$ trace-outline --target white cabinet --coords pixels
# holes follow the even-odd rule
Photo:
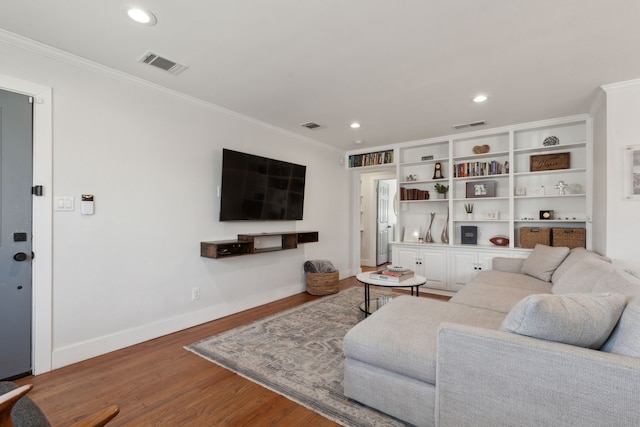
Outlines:
[[[427,280],[425,288],[444,291],[450,294],[459,290],[475,276],[479,271],[492,269],[493,257],[509,257],[526,258],[531,250],[498,249],[494,250],[463,245],[422,244],[408,243],[393,243],[392,248],[392,256],[393,264],[413,269],[418,274],[425,276]]]
[[[425,245],[398,245],[400,246],[392,245],[392,254],[393,264],[413,269],[415,273],[426,277],[427,281],[425,286],[429,288],[446,290],[448,289],[447,278],[447,254],[445,249],[434,249],[425,247]]]
[[[453,291],[458,291],[467,283],[474,278],[476,274],[483,270],[491,270],[493,258],[500,257],[510,256],[510,254],[501,252],[462,250],[452,250],[450,253],[450,283],[449,288]]]

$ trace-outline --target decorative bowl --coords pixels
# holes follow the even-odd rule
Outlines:
[[[406,268],[401,266],[387,266],[387,270],[388,270],[392,272],[403,272],[409,269]]]
[[[499,236],[495,236],[490,239],[490,242],[498,246],[505,246],[509,245],[509,240],[507,237]]]

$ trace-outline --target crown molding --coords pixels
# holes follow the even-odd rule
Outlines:
[[[190,95],[185,94],[155,83],[89,60],[84,58],[31,39],[0,29],[0,41],[18,48],[30,51],[36,54],[89,71],[100,74],[131,84],[159,91],[212,111],[224,114],[286,135],[336,151],[340,151],[335,147],[309,137],[304,136],[245,115],[225,108]]]

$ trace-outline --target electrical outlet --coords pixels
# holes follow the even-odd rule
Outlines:
[[[193,287],[192,290],[192,300],[196,300],[200,299],[200,288],[198,287]]]

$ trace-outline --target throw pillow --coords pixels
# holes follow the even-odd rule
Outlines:
[[[607,339],[616,325],[625,307],[626,298],[622,295],[609,293],[591,294],[580,294],[559,295],[547,294],[530,295],[517,303],[512,309],[502,323],[501,330],[527,336],[589,348],[599,349]]]
[[[565,247],[553,247],[537,244],[532,252],[525,260],[522,266],[522,273],[549,282],[556,268],[560,265],[570,252],[569,248]]]
[[[616,327],[609,338],[600,350],[604,351],[629,356],[640,357],[640,334],[637,333],[640,328],[640,297],[635,297],[628,302]]]

